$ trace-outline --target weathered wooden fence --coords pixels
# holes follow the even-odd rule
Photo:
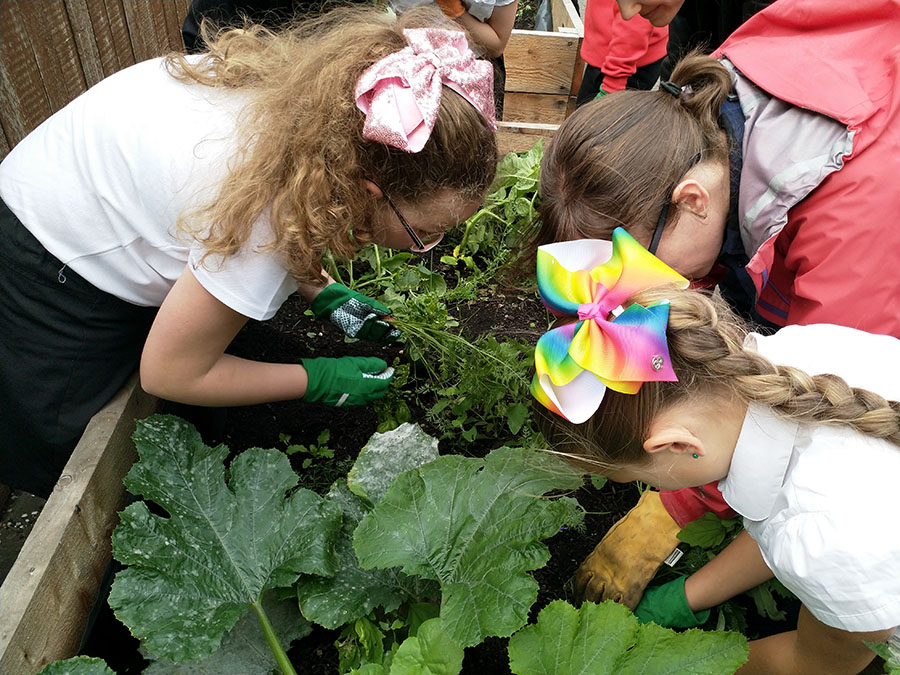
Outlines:
[[[0,0],[0,159],[42,121],[101,79],[127,66],[183,47],[180,30],[191,0]],[[584,28],[571,0],[552,0],[553,32],[514,31],[506,52],[507,80],[505,123],[500,126],[498,141],[502,152],[528,149],[540,136],[549,136],[572,109],[583,66],[578,55]]]
[[[0,141],[0,157],[5,156],[14,145],[45,119],[101,79],[127,66],[183,47],[180,31],[190,0],[0,0]]]

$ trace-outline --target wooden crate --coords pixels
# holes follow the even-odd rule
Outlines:
[[[0,673],[7,675],[26,675],[39,672],[47,663],[76,655],[105,570],[111,558],[110,536],[118,520],[118,513],[125,505],[126,493],[122,479],[137,458],[131,436],[137,420],[155,412],[157,400],[142,391],[136,374],[107,405],[93,416],[0,590]]]
[[[504,53],[507,73],[504,101],[504,119],[498,126],[498,143],[501,152],[518,152],[529,149],[539,137],[550,137],[560,123],[572,112],[585,65],[579,54],[584,34],[583,23],[571,0],[551,0],[552,31],[536,31],[514,30]]]

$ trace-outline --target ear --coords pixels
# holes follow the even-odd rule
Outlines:
[[[361,182],[364,188],[374,195],[377,199],[383,197],[383,191],[373,182],[367,179],[361,179]]]
[[[710,205],[710,196],[708,190],[694,178],[685,178],[677,184],[673,191],[672,200],[677,206],[685,208],[689,211],[701,218],[706,218]]]
[[[705,453],[702,441],[690,431],[684,427],[677,425],[655,424],[651,426],[649,436],[642,446],[647,453],[653,454],[665,451],[678,455],[685,454],[691,455],[695,454],[702,457]]]

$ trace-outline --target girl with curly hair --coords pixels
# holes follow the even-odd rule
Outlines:
[[[276,32],[255,25],[203,37],[210,50],[202,55],[173,55],[140,63],[108,77],[51,117],[16,146],[0,166],[0,219],[4,241],[0,279],[0,482],[41,495],[48,494],[89,419],[120,388],[139,363],[143,389],[166,400],[199,406],[233,406],[300,398],[329,405],[360,405],[384,395],[393,374],[383,360],[359,357],[305,358],[299,363],[260,363],[224,353],[247,319],[268,320],[295,290],[350,336],[387,341],[396,336],[380,303],[332,282],[322,271],[323,255],[347,259],[368,243],[425,252],[479,207],[496,170],[491,66],[471,53],[464,33],[437,9],[421,8],[398,17],[373,8],[344,8]]]

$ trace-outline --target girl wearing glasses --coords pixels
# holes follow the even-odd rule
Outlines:
[[[900,53],[896,48],[900,27],[900,4],[890,0],[833,3],[814,0],[780,0],[749,19],[710,57],[693,53],[680,61],[658,91],[625,91],[579,108],[558,130],[544,159],[541,172],[542,225],[537,244],[583,238],[607,239],[618,225],[697,285],[715,285],[741,314],[770,329],[793,324],[832,323],[900,338],[900,193],[893,178],[900,174]],[[733,515],[714,484],[697,489],[651,492],[614,528],[577,573],[587,597],[614,597],[633,607],[660,563],[675,548],[678,528],[709,510]]]
[[[333,406],[360,405],[384,395],[393,374],[384,361],[368,357],[304,358],[298,363],[260,363],[227,355],[225,349],[248,319],[266,320],[295,290],[312,302],[312,309],[354,337],[387,341],[396,336],[385,316],[387,308],[324,277],[321,260],[326,253],[347,259],[368,242],[423,251],[436,244],[444,231],[474,214],[492,181],[496,168],[491,65],[475,58],[459,28],[436,8],[415,9],[399,17],[371,8],[345,8],[276,33],[257,27],[204,35],[209,53],[145,61],[106,78],[42,124],[14,148],[0,166],[0,224],[4,243],[0,259],[0,482],[46,497],[90,417],[107,402],[139,364],[143,389],[164,399],[197,406],[233,406],[300,398]]]

